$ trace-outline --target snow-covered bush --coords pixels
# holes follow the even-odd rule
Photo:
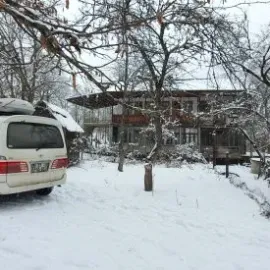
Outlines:
[[[147,155],[147,154],[142,153],[138,150],[134,150],[134,151],[128,153],[127,156],[128,159],[142,160],[142,161],[146,159]]]
[[[79,163],[80,159],[80,153],[85,151],[89,146],[88,139],[85,137],[78,137],[80,136],[76,137],[72,140],[69,141],[68,139],[67,144],[68,152],[69,164],[70,166]]]
[[[168,165],[173,166],[177,166],[183,163],[207,163],[207,162],[203,156],[198,150],[196,146],[192,144],[185,144],[183,145],[177,145],[176,144],[174,148],[167,149],[165,148],[161,151],[157,160],[157,162],[165,163]]]
[[[118,155],[118,151],[117,147],[111,147],[106,146],[99,148],[95,149],[93,153],[94,153],[100,156],[106,156],[117,157]]]
[[[175,146],[170,145],[169,148],[165,146],[163,148],[160,152],[158,157],[155,160],[156,163],[162,164],[166,164],[171,167],[178,167],[184,163],[207,163],[205,159],[202,154],[198,150],[196,145],[190,144],[186,144],[182,145],[173,145]],[[112,162],[117,162],[119,152],[117,144],[116,146],[110,147],[106,146],[106,147],[97,148],[97,149],[93,148],[91,151],[92,158],[98,159],[102,157],[108,159]],[[131,163],[129,162],[147,161],[147,157],[149,153],[143,151],[137,150],[127,151],[125,157],[127,159],[126,162]]]
[[[155,162],[162,164],[166,164],[169,166],[177,167],[181,165],[183,163],[207,163],[207,162],[203,156],[198,150],[196,146],[192,144],[185,144],[183,145],[176,145],[172,148],[168,148],[164,147],[156,159]],[[135,160],[146,161],[147,157],[147,153],[141,153],[140,151],[136,150],[129,153],[128,152],[127,158]]]

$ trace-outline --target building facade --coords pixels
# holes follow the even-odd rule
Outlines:
[[[242,135],[230,125],[231,119],[227,118],[217,118],[209,113],[212,102],[215,102],[217,95],[224,102],[228,102],[232,101],[238,97],[241,91],[202,91],[199,90],[195,91],[176,91],[164,92],[162,99],[161,108],[164,130],[164,145],[167,147],[173,147],[179,144],[195,144],[207,159],[211,159],[214,152],[216,157],[221,159],[225,158],[226,152],[229,152],[231,159],[240,159],[245,152],[245,140]],[[68,101],[89,109],[85,112],[84,121],[84,128],[97,144],[115,145],[119,142],[121,125],[123,122],[125,127],[124,138],[125,146],[131,150],[135,149],[145,152],[149,152],[152,148],[154,144],[154,131],[152,123],[151,111],[155,111],[152,97],[148,92],[144,91],[129,92],[125,99],[128,106],[124,117],[122,111],[123,92],[113,92],[94,94],[69,98]]]

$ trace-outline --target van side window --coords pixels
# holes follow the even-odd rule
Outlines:
[[[33,149],[44,148],[48,149],[53,148],[63,148],[64,144],[62,136],[59,129],[55,126],[43,124],[15,122],[14,122],[9,124],[7,134],[7,147],[14,149]]]

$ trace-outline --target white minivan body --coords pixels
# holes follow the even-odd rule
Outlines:
[[[45,191],[44,195],[48,195],[54,186],[64,184],[66,180],[66,168],[68,164],[67,152],[63,130],[61,124],[57,121],[49,118],[25,115],[14,115],[12,116],[0,116],[0,194],[8,194],[17,193],[35,190],[40,191]]]

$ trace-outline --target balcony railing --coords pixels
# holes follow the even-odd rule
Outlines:
[[[150,117],[146,115],[140,114],[137,114],[133,115],[126,115],[124,118],[124,123],[127,124],[135,124],[140,125],[149,124],[150,120]],[[169,119],[167,120],[175,121],[179,121],[179,123],[185,124],[189,124],[194,123],[194,116],[185,114],[173,114],[173,115],[166,117]],[[115,124],[120,124],[122,120],[122,115],[113,115],[112,118],[112,123]]]
[[[135,115],[128,115],[124,116],[124,123],[127,124],[148,124],[149,122],[149,117],[145,115],[139,114]],[[112,123],[115,124],[120,124],[122,121],[122,115],[113,115],[112,118]]]

